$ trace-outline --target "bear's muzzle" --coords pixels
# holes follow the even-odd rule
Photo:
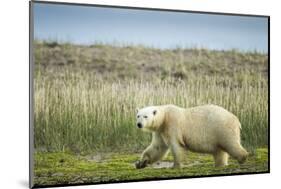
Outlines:
[[[140,128],[142,128],[142,124],[141,123],[137,123],[137,127]]]

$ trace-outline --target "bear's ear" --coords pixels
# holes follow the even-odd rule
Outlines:
[[[156,115],[157,111],[158,110],[154,110],[153,113],[153,115]]]
[[[139,112],[139,108],[137,108],[135,110],[137,114]]]

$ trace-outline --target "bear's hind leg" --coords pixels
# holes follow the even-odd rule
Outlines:
[[[228,165],[228,157],[229,157],[227,153],[221,149],[219,149],[214,153],[213,157],[214,156],[215,163],[215,167],[222,167]]]
[[[234,158],[241,164],[245,162],[248,156],[248,152],[242,147],[240,143],[236,142],[237,143],[225,144],[225,145],[224,149]]]

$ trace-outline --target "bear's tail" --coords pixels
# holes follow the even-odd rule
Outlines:
[[[238,121],[239,127],[241,131],[242,129],[242,127],[240,121]]]

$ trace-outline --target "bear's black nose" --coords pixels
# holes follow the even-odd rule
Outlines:
[[[137,127],[140,128],[142,128],[142,124],[141,123],[137,123]]]

